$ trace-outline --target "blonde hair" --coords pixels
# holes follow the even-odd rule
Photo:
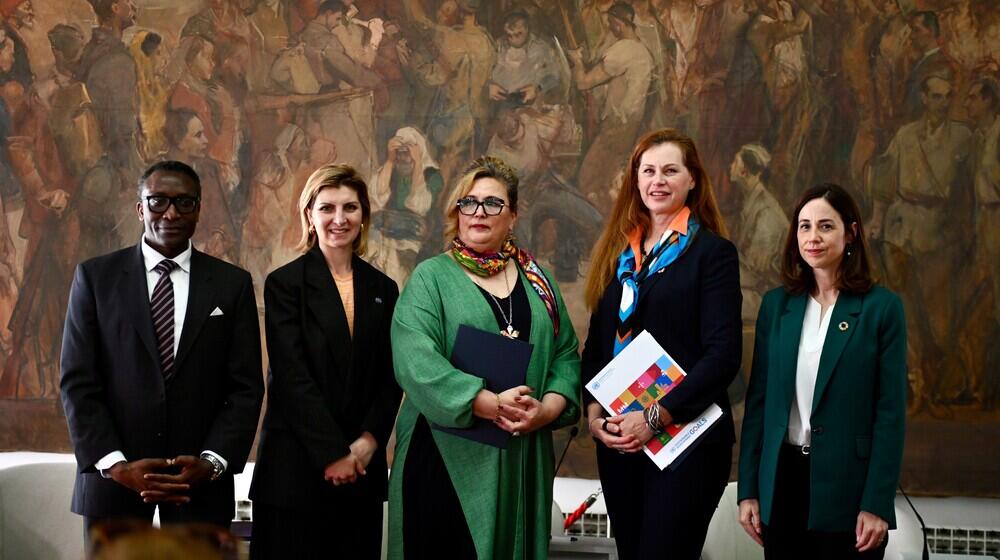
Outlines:
[[[316,198],[324,188],[335,188],[344,187],[349,188],[357,194],[362,210],[362,220],[360,232],[353,242],[353,252],[359,256],[364,256],[367,248],[367,226],[370,222],[371,209],[367,185],[355,169],[351,166],[339,164],[327,164],[315,170],[307,180],[299,199],[298,208],[301,226],[301,237],[295,249],[302,253],[308,252],[315,243],[316,233],[310,230],[310,223],[306,211],[312,208]]]
[[[651,224],[650,214],[642,201],[638,186],[638,170],[642,155],[650,149],[661,144],[670,143],[676,145],[682,152],[684,165],[693,177],[695,186],[688,194],[686,205],[701,226],[720,236],[726,236],[727,232],[717,205],[709,176],[703,167],[692,139],[676,129],[662,129],[650,133],[639,140],[632,153],[613,210],[600,238],[591,255],[585,290],[585,300],[589,309],[594,310],[608,284],[615,276],[619,256],[628,244],[628,237],[637,226],[645,235]]]
[[[484,178],[492,178],[503,184],[507,191],[507,206],[514,215],[517,211],[518,191],[519,180],[515,171],[505,162],[501,159],[493,156],[481,156],[470,163],[452,191],[445,208],[444,243],[447,249],[458,232],[458,217],[457,202],[469,194],[477,180]]]

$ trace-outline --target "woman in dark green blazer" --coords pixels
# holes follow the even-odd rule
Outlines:
[[[867,245],[858,208],[846,190],[828,183],[806,191],[796,207],[782,258],[782,286],[765,294],[758,317],[751,378],[745,402],[739,465],[740,522],[752,538],[764,545],[766,558],[883,558],[889,529],[895,528],[894,499],[900,471],[904,437],[906,374],[906,339],[903,309],[899,296],[873,283]]]

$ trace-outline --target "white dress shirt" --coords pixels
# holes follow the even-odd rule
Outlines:
[[[795,384],[795,392],[789,416],[788,429],[786,438],[789,443],[802,446],[811,444],[811,412],[820,359],[835,303],[828,308],[824,314],[820,303],[810,296],[807,301],[798,351]]]
[[[192,246],[189,240],[187,249],[172,259],[178,265],[170,274],[170,278],[173,284],[174,300],[174,356],[178,349],[187,308],[187,304],[190,291],[190,272],[192,253]],[[149,245],[143,237],[141,246],[147,283],[147,295],[151,299],[155,287],[161,275],[155,268],[165,257]],[[119,449],[108,454],[95,464],[95,468],[100,471],[107,469],[119,462],[128,460]],[[224,458],[209,450],[203,452],[208,453],[220,460],[224,467],[228,467],[228,463]]]

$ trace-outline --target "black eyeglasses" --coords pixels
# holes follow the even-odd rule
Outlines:
[[[198,207],[200,201],[200,197],[182,196],[176,196],[172,197],[160,195],[145,196],[146,203],[150,211],[158,213],[163,213],[167,211],[172,203],[179,214],[188,214],[194,212]]]
[[[461,214],[469,216],[475,215],[481,205],[486,216],[495,216],[500,214],[505,206],[505,202],[501,199],[494,197],[488,197],[482,201],[480,201],[472,197],[466,197],[457,201],[456,206]]]

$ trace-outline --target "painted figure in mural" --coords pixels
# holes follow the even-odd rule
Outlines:
[[[802,167],[811,145],[809,135],[815,114],[817,98],[811,84],[806,45],[803,35],[810,28],[811,19],[807,11],[782,0],[757,0],[757,11],[747,32],[747,42],[761,65],[767,95],[768,109],[771,117],[770,146],[772,155],[771,174],[773,191],[783,204],[790,205],[798,198],[799,179],[809,176],[809,171]]]
[[[588,430],[595,440],[597,466],[619,557],[632,559],[664,556],[668,549],[671,558],[694,560],[700,557],[712,517],[725,488],[731,467],[735,432],[727,389],[737,374],[741,359],[741,299],[737,248],[723,237],[728,235],[715,201],[710,178],[702,166],[692,139],[675,129],[661,129],[643,136],[633,149],[611,215],[592,253],[585,294],[586,304],[591,313],[587,340],[582,354],[581,379],[586,385],[643,330],[651,335],[688,374],[684,381],[665,391],[661,381],[647,386],[648,403],[638,397],[628,402],[646,404],[648,412],[622,407],[617,414],[608,415],[588,391],[583,392]],[[702,437],[680,464],[662,470],[641,451],[647,442],[657,444],[665,425],[695,421],[713,402],[724,411],[716,426]]]
[[[302,180],[301,174],[310,164],[310,138],[298,125],[289,123],[285,125],[274,141],[273,149],[265,153],[254,175],[249,212],[241,243],[243,265],[253,276],[258,295],[258,301],[262,301],[265,278],[272,268],[271,264],[289,261],[295,254],[280,241],[296,203],[294,185]]]
[[[169,110],[164,132],[170,147],[164,158],[168,161],[182,161],[194,168],[200,177],[202,206],[206,211],[192,240],[204,253],[232,263],[238,262],[239,250],[239,230],[232,216],[225,192],[222,166],[215,160],[208,156],[210,144],[204,123],[196,113],[187,109]]]
[[[878,147],[881,152],[891,138],[891,133],[902,120],[901,116],[905,111],[906,87],[906,77],[912,51],[911,38],[912,31],[901,11],[897,0],[885,0],[881,2],[880,19],[880,34],[874,47],[872,66],[876,96],[879,134]]]
[[[596,65],[588,69],[583,62],[583,52],[576,50],[567,52],[573,63],[573,77],[576,87],[581,90],[590,90],[603,85],[605,95],[596,134],[581,163],[578,182],[582,191],[593,205],[603,212],[609,212],[613,201],[612,182],[620,167],[608,161],[618,161],[627,153],[636,136],[645,115],[654,65],[653,57],[637,36],[633,8],[624,2],[616,2],[607,11],[609,27],[615,40],[602,55]]]
[[[374,233],[371,237],[372,263],[399,284],[403,285],[422,254],[437,254],[441,247],[440,196],[443,189],[443,180],[438,165],[430,153],[427,140],[419,131],[411,127],[399,129],[388,145],[388,157],[371,181],[372,228]]]
[[[421,263],[408,280],[393,316],[392,345],[396,377],[406,394],[397,424],[397,446],[389,485],[389,559],[438,557],[445,541],[450,558],[548,558],[553,476],[552,431],[574,425],[579,417],[579,362],[576,336],[562,296],[552,278],[511,236],[519,207],[518,178],[511,168],[498,159],[486,155],[473,161],[450,193],[444,237],[449,240],[449,250]],[[461,324],[533,344],[534,349],[524,384],[499,393],[485,389],[483,379],[455,368],[449,361]],[[481,418],[514,435],[504,450],[432,429],[431,424],[467,428]]]
[[[1000,85],[995,77],[983,76],[972,80],[963,106],[973,126],[972,169],[974,180],[975,204],[975,254],[964,308],[971,310],[963,331],[962,341],[975,341],[967,349],[974,357],[963,379],[965,385],[955,400],[960,403],[976,403],[988,410],[995,409],[1000,402],[1000,379],[997,372],[1000,367],[1000,353],[990,341],[996,341],[1000,323]],[[983,305],[991,300],[993,305]]]
[[[140,112],[137,73],[135,63],[122,41],[123,32],[135,24],[137,12],[132,0],[89,0],[99,23],[92,31],[91,38],[80,58],[76,71],[77,77],[86,85],[101,127],[106,149],[112,160],[126,175],[134,176],[141,168],[138,149]]]
[[[6,32],[6,36],[14,43],[15,56],[14,65],[9,73],[27,89],[33,84],[34,76],[26,43],[21,35],[23,31],[33,30],[35,17],[32,0],[2,0],[0,4],[0,15],[3,19],[1,27]]]
[[[381,559],[384,503],[387,497],[387,449],[402,392],[394,378],[390,328],[399,291],[395,282],[363,259],[371,216],[367,186],[359,174],[348,166],[327,164],[316,170],[308,179],[298,206],[301,241],[297,248],[299,256],[266,277],[264,318],[269,360],[268,409],[263,423],[256,467],[249,494],[254,504],[254,529],[249,553],[252,560],[282,560],[286,558],[322,558],[337,550],[360,560]]]
[[[247,76],[253,73],[252,69],[256,61],[256,54],[260,49],[260,33],[245,15],[243,9],[233,0],[208,0],[205,8],[188,19],[181,31],[181,38],[200,37],[213,43],[214,61],[218,69],[217,78],[240,103],[248,91]]]
[[[72,71],[86,43],[82,32],[74,26],[60,24],[53,27],[47,34],[55,62],[52,75],[37,86],[49,109],[49,127],[53,134],[61,156],[67,170],[76,181],[80,181],[97,162],[104,152],[100,126],[93,111],[91,98],[85,84],[81,82],[73,75]]]
[[[18,230],[19,236],[26,240],[22,286],[10,324],[13,352],[5,364],[0,394],[23,399],[37,398],[54,399],[57,394],[56,385],[59,345],[65,308],[64,296],[69,284],[71,267],[75,263],[79,228],[73,196],[77,182],[66,172],[54,137],[49,127],[49,115],[39,96],[32,90],[27,90],[13,75],[0,73],[0,97],[10,113],[12,125],[11,135],[6,138],[7,155],[21,187],[25,208]],[[3,46],[4,50],[17,48],[8,37]]]
[[[8,155],[8,151],[5,144],[0,151],[0,179],[6,187],[0,200],[0,353],[5,359],[11,353],[11,336],[9,322],[18,298],[19,278],[16,249],[11,236],[12,229],[8,221],[11,217],[7,207],[13,203],[23,203],[23,196]],[[4,31],[0,29],[0,72],[10,72],[14,64],[13,42],[8,39]],[[5,139],[11,136],[13,128],[10,111],[0,98],[0,137]]]
[[[909,70],[905,83],[906,99],[902,115],[903,123],[908,123],[919,118],[924,110],[923,98],[924,94],[924,83],[929,76],[938,75],[943,77],[953,85],[953,91],[960,91],[961,79],[958,63],[942,48],[939,19],[934,11],[921,11],[909,14],[908,23],[911,30],[910,41],[916,61]]]
[[[299,40],[305,45],[305,53],[323,93],[352,88],[364,94],[365,90],[384,93],[384,87],[378,75],[349,56],[344,45],[333,31],[343,24],[344,10],[343,4],[337,0],[326,0],[320,4],[316,16],[299,35]],[[351,165],[365,176],[371,173],[375,164],[373,139],[369,129],[370,121],[361,117],[360,106],[350,99],[343,99],[309,105],[307,118],[317,129],[313,135],[327,138],[337,142],[338,161]],[[313,132],[307,125],[300,123],[309,133]]]
[[[891,530],[896,528],[895,496],[903,460],[905,426],[907,331],[901,297],[876,283],[859,207],[842,186],[826,183],[807,190],[796,204],[781,253],[783,285],[766,293],[757,320],[755,348],[740,442],[738,498],[740,522],[747,534],[764,547],[765,558],[799,558],[803,553],[818,560],[883,560]]]
[[[753,325],[764,294],[778,282],[781,268],[781,254],[774,249],[780,246],[788,230],[789,222],[779,202],[769,190],[765,182],[771,158],[768,150],[759,144],[748,144],[739,149],[729,169],[731,185],[743,191],[743,201],[738,220],[734,228],[735,234],[732,240],[740,253],[740,282],[743,295],[742,317],[745,324]]]
[[[151,524],[158,505],[161,524],[201,522],[228,529],[234,514],[233,475],[242,471],[253,442],[264,392],[257,309],[248,272],[207,255],[192,247],[191,238],[198,226],[201,194],[197,174],[184,163],[168,161],[152,165],[138,182],[136,217],[144,223],[144,234],[137,244],[78,265],[70,293],[61,361],[61,399],[78,465],[71,510],[82,516],[86,536],[96,523],[112,518],[135,517]]]
[[[263,0],[258,2],[253,12],[249,17],[250,23],[261,35],[260,49],[257,55],[258,64],[256,64],[253,72],[248,77],[250,90],[254,92],[267,91],[271,88],[269,73],[280,52],[288,47],[290,43],[290,10],[287,2],[280,0]]]
[[[565,103],[565,95],[561,95],[559,61],[553,48],[529,31],[530,18],[526,11],[516,10],[505,15],[503,28],[505,35],[498,43],[496,62],[487,85],[490,99],[495,102],[495,114],[521,107],[539,105],[542,101],[541,93],[549,103]]]
[[[151,160],[167,149],[166,141],[163,132],[172,85],[162,74],[168,60],[161,36],[156,33],[144,30],[134,35],[129,48],[136,65],[140,110],[139,116],[142,133],[140,149],[145,160]]]
[[[445,2],[439,8],[437,24],[428,19],[421,4],[413,0],[406,0],[406,4],[416,23],[432,35],[434,58],[428,59],[414,57],[406,44],[400,50],[400,61],[410,69],[421,83],[437,90],[428,115],[427,135],[440,156],[442,175],[447,179],[457,176],[459,167],[473,155],[482,152],[481,135],[485,132],[489,114],[489,108],[486,87],[496,59],[496,51],[491,37],[477,20],[476,12],[480,0],[464,0]]]
[[[900,128],[878,164],[880,170],[876,185],[872,224],[872,236],[884,240],[884,265],[890,284],[898,288],[908,308],[925,310],[925,314],[912,314],[908,324],[913,357],[910,370],[913,395],[912,410],[917,411],[928,405],[932,413],[938,413],[936,405],[949,399],[961,374],[951,338],[956,326],[958,303],[955,290],[948,288],[965,256],[970,254],[973,231],[965,231],[973,222],[971,198],[973,191],[971,171],[972,134],[966,126],[950,119],[949,114],[954,89],[950,73],[928,76],[921,85],[924,113],[921,118]]]

